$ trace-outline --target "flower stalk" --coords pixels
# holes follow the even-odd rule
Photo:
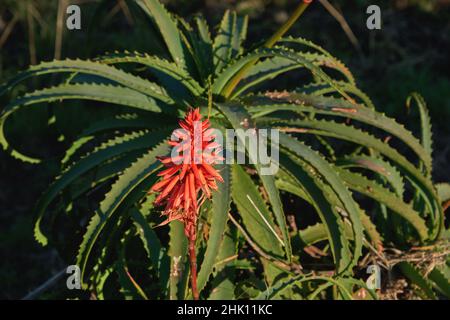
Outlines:
[[[199,300],[199,293],[197,287],[197,262],[195,244],[195,239],[189,239],[188,249],[189,253],[190,265],[191,285],[192,295],[194,300]]]

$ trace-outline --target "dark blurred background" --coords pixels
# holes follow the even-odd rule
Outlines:
[[[291,35],[304,37],[322,46],[347,65],[354,74],[360,87],[374,100],[377,109],[397,119],[418,134],[419,122],[417,110],[406,111],[405,100],[410,92],[416,91],[422,94],[428,103],[432,120],[434,139],[434,178],[436,182],[450,181],[449,163],[450,157],[450,0],[404,0],[386,1],[364,0],[321,0],[315,2],[290,32]],[[45,108],[25,108],[26,112],[19,112],[8,123],[8,135],[15,144],[35,155],[43,156],[48,160],[38,165],[25,164],[10,157],[0,150],[0,299],[17,299],[23,297],[62,269],[65,265],[56,250],[41,247],[33,240],[32,223],[32,209],[38,198],[57,172],[59,159],[63,151],[80,131],[90,122],[102,117],[102,111],[73,104],[60,115],[61,121],[56,125],[47,126],[49,110]],[[70,57],[88,58],[105,52],[124,49],[157,53],[162,50],[156,36],[145,17],[132,1],[118,0],[0,0],[0,83],[29,65],[42,61]],[[298,1],[292,0],[170,0],[165,2],[169,9],[187,20],[193,15],[203,13],[212,25],[218,24],[225,9],[233,9],[250,17],[248,43],[269,37],[288,17]],[[80,4],[82,11],[82,31],[68,31],[65,27],[65,8],[69,4]],[[382,29],[371,31],[366,28],[366,7],[372,4],[378,4],[382,11]],[[42,298],[60,298],[66,296],[61,285],[39,297]],[[295,76],[276,79],[277,88],[291,87]],[[8,97],[0,97],[0,109],[4,106]]]

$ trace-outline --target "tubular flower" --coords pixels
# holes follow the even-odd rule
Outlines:
[[[203,121],[198,108],[189,110],[184,119],[179,121],[180,129],[175,130],[169,143],[173,147],[171,156],[157,158],[164,164],[165,169],[158,174],[162,179],[151,188],[151,192],[158,192],[159,194],[155,200],[156,205],[166,205],[163,213],[168,219],[161,224],[165,224],[173,220],[179,220],[184,223],[185,233],[189,240],[196,240],[196,225],[198,209],[205,199],[211,197],[211,190],[217,190],[216,180],[223,182],[221,175],[213,166],[223,159],[218,153],[220,149],[220,145],[213,141],[215,136],[208,120]]]

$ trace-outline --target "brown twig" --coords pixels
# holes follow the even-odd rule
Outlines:
[[[27,8],[27,14],[28,34],[29,53],[30,55],[30,64],[33,65],[37,64],[36,48],[35,41],[35,33],[33,17],[32,13],[34,9],[32,3],[28,1]]]
[[[41,294],[57,283],[66,273],[66,268],[64,268],[50,278],[44,283],[29,293],[24,297],[23,296],[22,300],[31,300],[36,298]]]
[[[362,52],[360,44],[358,40],[347,22],[343,15],[327,0],[319,0],[319,1],[322,5],[337,21],[340,25],[349,40],[358,52],[360,53]]]
[[[216,267],[220,265],[225,264],[238,258],[238,257],[237,253],[236,255],[233,255],[224,259],[220,261],[216,262],[214,266]]]
[[[390,269],[397,264],[404,261],[414,264],[417,268],[427,270],[430,265],[438,265],[445,263],[445,259],[450,253],[450,243],[446,242],[439,242],[434,245],[421,247],[413,247],[408,251],[401,251],[397,249],[390,248],[386,248],[382,256],[384,257],[382,265],[386,268]],[[381,256],[377,254],[373,257],[380,262]],[[393,253],[389,253],[390,250]]]
[[[132,26],[134,23],[134,21],[131,13],[128,6],[125,1],[126,0],[117,0],[119,1],[119,5],[124,14],[126,19],[130,26]]]
[[[14,28],[15,24],[19,21],[19,15],[16,13],[13,17],[9,23],[8,21],[8,23],[0,37],[0,48],[2,48],[4,44],[7,40],[9,37],[9,36]]]
[[[61,59],[62,44],[63,34],[64,29],[63,26],[64,15],[65,9],[67,6],[67,0],[59,0],[58,7],[56,26],[55,44],[54,51],[54,59],[58,60]]]

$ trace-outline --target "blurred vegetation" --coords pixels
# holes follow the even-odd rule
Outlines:
[[[357,41],[352,43],[337,20],[317,1],[291,31],[293,35],[305,37],[321,45],[353,70],[361,88],[371,96],[378,109],[405,123],[419,123],[406,118],[418,117],[414,110],[408,113],[405,106],[405,97],[412,91],[419,91],[428,103],[433,123],[436,165],[435,181],[450,181],[450,174],[447,169],[450,158],[449,138],[450,102],[450,0],[402,0],[388,1],[360,0],[356,1],[330,0],[335,9],[345,18]],[[90,118],[80,118],[78,108],[65,108],[63,113],[52,108],[25,113],[26,117],[19,112],[10,123],[13,138],[26,149],[48,156],[49,160],[40,166],[40,170],[15,160],[0,151],[0,254],[2,261],[0,268],[0,299],[20,298],[63,268],[64,264],[56,252],[39,246],[32,237],[31,210],[40,194],[55,173],[57,156],[86,124],[102,117],[102,110],[90,108]],[[65,18],[61,9],[67,1],[29,0],[1,0],[0,5],[0,84],[15,73],[31,64],[60,57],[85,58],[113,49],[132,48],[139,51],[150,51],[154,53],[161,51],[161,44],[151,26],[134,4],[121,0],[96,1],[82,0],[82,31],[68,31],[58,23],[58,16]],[[296,1],[292,0],[170,0],[165,2],[171,11],[187,18],[202,11],[212,24],[217,24],[224,10],[230,8],[250,16],[253,25],[260,28],[250,28],[249,38],[262,40],[273,32],[288,16]],[[382,30],[370,31],[366,28],[366,7],[371,4],[379,4],[382,10],[383,23]],[[41,297],[56,298],[71,296],[61,288]],[[46,126],[51,115],[55,115],[68,125]],[[21,128],[23,137],[34,136],[32,140],[24,141],[13,132],[16,126]],[[288,82],[295,81],[295,76],[276,80],[281,89]],[[18,188],[18,181],[25,182],[26,188]],[[6,102],[0,99],[0,108]]]

